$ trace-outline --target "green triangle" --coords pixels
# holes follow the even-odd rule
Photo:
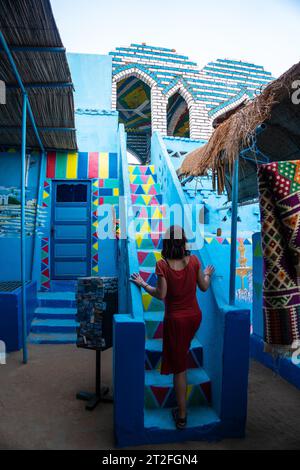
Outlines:
[[[207,405],[207,402],[203,394],[200,389],[200,387],[199,385],[195,385],[192,390],[188,401],[188,405],[191,406]]]
[[[155,266],[156,262],[156,259],[153,253],[149,253],[145,260],[143,264],[144,267],[151,267]]]
[[[151,387],[145,387],[144,392],[144,401],[145,407],[149,409],[158,408],[158,405],[154,396],[150,388]]]
[[[140,175],[141,173],[139,166],[136,166],[133,171],[132,174],[136,175]]]
[[[152,339],[156,330],[158,326],[159,321],[152,320],[154,321],[146,321],[146,332],[147,338]]]

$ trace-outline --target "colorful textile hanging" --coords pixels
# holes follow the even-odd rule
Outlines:
[[[300,211],[300,161],[288,161],[286,162],[275,162],[259,166],[258,175],[262,230],[262,244],[264,263],[263,303],[265,351],[290,354],[300,341]]]

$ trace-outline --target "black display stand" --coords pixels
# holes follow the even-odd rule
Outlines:
[[[109,391],[109,387],[101,385],[101,349],[92,349],[92,350],[96,351],[96,364],[95,393],[83,392],[78,392],[75,397],[80,400],[83,400],[88,402],[86,405],[86,409],[91,411],[101,402],[113,402],[113,398]],[[86,349],[90,349],[92,348],[83,348]],[[83,346],[78,346],[81,347]]]

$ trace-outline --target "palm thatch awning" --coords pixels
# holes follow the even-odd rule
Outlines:
[[[223,122],[219,116],[219,123],[206,145],[194,151],[187,155],[178,172],[179,177],[190,176],[199,176],[207,174],[208,170],[212,171],[214,185],[220,194],[226,188],[229,198],[231,198],[231,173],[234,161],[242,155],[246,159],[241,159],[239,181],[239,202],[257,197],[257,187],[256,172],[257,162],[264,158],[274,161],[300,159],[300,104],[296,104],[300,97],[300,91],[295,98],[297,82],[300,78],[300,62],[293,66],[276,80],[272,82],[263,90],[261,94],[228,117],[224,116]],[[257,129],[265,129],[258,134]]]
[[[73,86],[65,51],[54,18],[49,0],[1,0],[0,11],[0,28],[12,54],[23,83],[26,89],[43,145],[48,150],[77,150],[74,113]],[[21,146],[22,95],[12,69],[5,52],[0,45],[0,79],[6,83],[6,105],[0,105],[0,147],[15,146]],[[27,145],[32,148],[38,148],[38,142],[28,121]]]

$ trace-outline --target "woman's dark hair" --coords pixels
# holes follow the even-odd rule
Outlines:
[[[182,259],[186,256],[190,256],[190,251],[186,249],[186,245],[187,241],[184,231],[182,227],[173,225],[169,227],[164,236],[163,241],[162,257],[165,259]]]

